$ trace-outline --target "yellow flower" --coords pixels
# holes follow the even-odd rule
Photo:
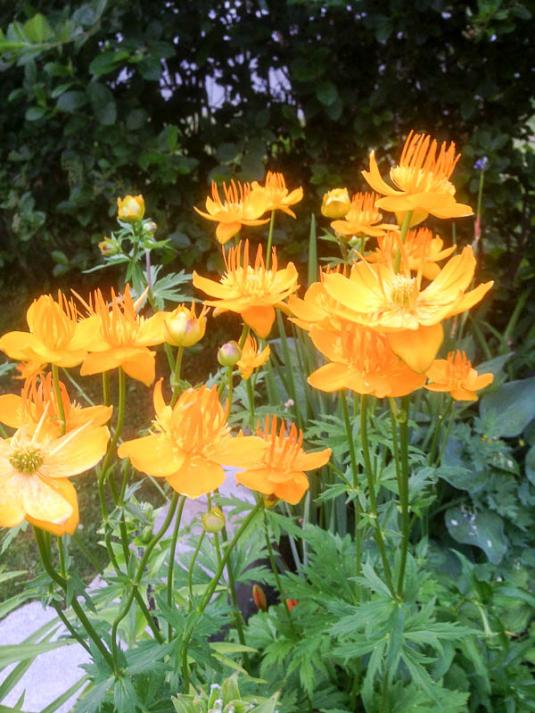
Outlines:
[[[262,193],[266,202],[266,210],[269,211],[279,210],[295,218],[295,214],[289,207],[299,202],[303,199],[303,189],[300,187],[289,192],[286,186],[284,174],[268,171],[265,180],[264,187],[255,181],[252,184],[252,190]]]
[[[449,352],[446,359],[435,360],[427,372],[427,376],[430,382],[424,387],[430,391],[441,392],[449,392],[453,400],[468,401],[476,401],[478,397],[476,392],[487,387],[494,381],[493,373],[480,374],[473,368],[465,352],[458,350]]]
[[[375,207],[377,198],[376,194],[370,193],[358,193],[353,196],[349,210],[346,212],[343,220],[335,220],[331,222],[331,226],[336,233],[347,237],[360,236],[379,237],[384,235],[387,230],[395,230],[397,226],[390,224],[381,223],[382,215],[379,210]]]
[[[250,265],[249,244],[248,240],[231,249],[224,255],[226,270],[219,283],[203,277],[193,271],[193,285],[216,299],[204,301],[206,305],[215,307],[214,316],[228,310],[240,314],[244,322],[253,329],[260,338],[267,338],[275,319],[275,307],[280,306],[283,301],[298,288],[298,275],[295,266],[290,262],[285,268],[278,270],[276,250],[272,252],[272,267],[266,270],[262,252],[262,245],[258,246],[254,264]]]
[[[369,394],[379,398],[405,396],[423,386],[425,382],[425,375],[416,373],[405,364],[391,349],[386,338],[374,331],[352,323],[337,331],[329,331],[316,328],[312,328],[309,333],[314,345],[330,362],[313,372],[308,378],[308,384],[322,391],[331,392],[348,389],[360,394]]]
[[[0,527],[15,527],[25,520],[53,534],[73,533],[78,523],[78,506],[76,492],[68,478],[86,471],[95,466],[105,454],[109,438],[108,428],[101,426],[95,426],[88,422],[60,437],[54,437],[43,427],[47,417],[46,410],[36,427],[22,426],[12,437],[0,440]]]
[[[218,223],[216,230],[216,237],[219,243],[224,244],[239,232],[242,225],[253,226],[265,224],[269,219],[259,219],[267,210],[267,199],[262,191],[252,191],[250,184],[232,180],[229,185],[223,183],[224,200],[222,200],[216,183],[212,181],[211,190],[211,197],[206,198],[206,213],[195,207],[195,211],[204,218]]]
[[[137,222],[142,220],[145,212],[145,205],[143,196],[141,194],[136,196],[128,195],[123,198],[118,197],[117,199],[118,219],[124,222]]]
[[[438,235],[434,237],[432,231],[427,228],[420,228],[408,231],[405,240],[401,243],[399,233],[389,233],[383,237],[378,238],[378,248],[366,256],[367,262],[393,264],[396,253],[400,252],[402,265],[411,271],[420,272],[427,280],[433,280],[440,271],[439,262],[450,256],[456,250],[455,246],[443,249],[443,241]]]
[[[106,302],[100,290],[95,291],[86,305],[90,316],[78,323],[77,331],[78,339],[89,353],[83,361],[80,374],[87,375],[101,373],[121,367],[132,378],[140,381],[148,386],[153,383],[155,376],[155,352],[147,348],[164,342],[164,322],[169,314],[165,312],[159,312],[147,320],[137,313],[144,296],[133,302],[128,284],[123,295],[118,295],[112,290],[110,304]]]
[[[251,377],[254,371],[264,365],[268,360],[270,356],[270,347],[266,346],[260,353],[258,350],[258,345],[254,337],[248,336],[244,344],[241,352],[241,356],[237,364],[242,379],[247,380]]]
[[[130,459],[136,469],[151,476],[164,478],[174,490],[191,498],[196,498],[217,489],[224,481],[223,465],[246,467],[257,464],[261,459],[266,446],[262,439],[252,436],[231,436],[226,413],[219,400],[216,385],[211,388],[188,389],[182,393],[174,407],[164,404],[160,380],[154,389],[154,404],[156,415],[153,434],[125,442],[118,449],[119,457]]]
[[[308,331],[313,326],[321,327],[325,329],[337,328],[346,321],[335,315],[337,305],[336,301],[331,298],[324,288],[324,277],[329,274],[338,274],[341,269],[338,265],[335,269],[323,268],[320,272],[320,282],[312,283],[307,289],[303,299],[293,294],[288,299],[288,309],[293,316],[289,319],[303,329]]]
[[[321,213],[326,217],[335,219],[339,219],[344,217],[350,209],[351,203],[349,193],[347,188],[335,188],[324,194],[322,200]]]
[[[203,307],[197,317],[195,302],[191,307],[181,304],[176,307],[165,319],[164,323],[165,333],[165,341],[173,346],[182,347],[190,347],[196,344],[204,337],[206,329],[206,315],[209,308]]]
[[[341,274],[327,275],[324,280],[324,289],[335,302],[334,313],[340,317],[387,334],[389,343],[395,353],[407,363],[415,372],[425,372],[433,361],[443,340],[442,320],[463,312],[479,302],[493,285],[492,281],[479,285],[475,289],[465,292],[473,280],[476,264],[471,247],[465,247],[461,254],[451,258],[434,279],[423,290],[421,272],[414,276],[407,270],[397,273],[392,265],[371,265],[363,260],[353,266],[349,279]]]
[[[237,481],[248,488],[268,496],[272,495],[293,505],[299,502],[310,486],[305,471],[313,470],[323,466],[330,460],[331,452],[329,448],[319,451],[307,453],[302,450],[303,434],[293,423],[288,429],[282,420],[279,428],[278,419],[274,416],[265,418],[264,428],[257,427],[257,436],[263,439],[268,446],[265,450],[263,458],[253,467],[248,468],[243,472],[239,472],[236,476]]]
[[[29,332],[14,331],[3,335],[0,339],[0,350],[4,351],[10,358],[18,360],[43,364],[52,364],[63,367],[74,367],[82,362],[86,354],[85,348],[79,341],[76,333],[78,313],[75,304],[71,301],[66,299],[62,293],[58,291],[58,298],[56,302],[51,295],[44,295],[35,300],[29,308],[26,316]]]
[[[24,427],[28,429],[35,428],[40,422],[42,431],[55,437],[62,435],[63,429],[63,423],[53,386],[52,373],[46,375],[39,378],[35,375],[27,379],[19,395],[11,394],[0,395],[0,422],[16,429]],[[108,422],[112,413],[112,406],[99,405],[82,408],[77,402],[71,402],[65,385],[60,381],[61,402],[65,419],[65,432],[70,432],[89,422],[94,426],[101,426]]]
[[[386,183],[380,175],[373,150],[370,156],[370,170],[361,172],[373,190],[384,196],[375,204],[380,208],[403,215],[412,210],[411,225],[415,225],[422,221],[430,214],[438,218],[457,218],[474,214],[470,206],[455,202],[455,188],[449,179],[460,157],[455,150],[455,144],[443,142],[439,145],[428,135],[411,132],[404,145],[399,164],[390,170],[390,177],[395,188]]]

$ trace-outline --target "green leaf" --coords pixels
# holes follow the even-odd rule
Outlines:
[[[66,92],[60,96],[56,104],[57,109],[62,112],[69,113],[73,113],[87,103],[87,97],[85,92],[73,90]]]
[[[20,644],[0,646],[0,669],[10,664],[31,658],[32,659],[44,653],[66,646],[70,645],[75,642],[65,639],[61,639],[53,642],[47,642],[36,644]]]
[[[42,14],[38,13],[24,24],[24,32],[30,41],[36,43],[42,43],[52,38],[54,34],[52,29],[46,18]]]
[[[247,646],[230,642],[213,642],[208,645],[213,649],[213,650],[221,654],[246,653],[257,653],[257,649]]]
[[[505,536],[503,521],[499,515],[489,510],[478,512],[471,512],[461,507],[449,508],[445,515],[446,526],[450,534],[457,542],[476,546],[483,550],[492,564],[499,564],[507,550],[508,542]]]
[[[489,435],[500,437],[518,437],[535,416],[535,376],[530,378],[506,383],[494,391],[484,395],[481,400],[480,409],[481,416],[490,431]]]
[[[112,93],[108,87],[101,83],[95,82],[88,85],[87,92],[91,102],[92,107],[96,117],[100,124],[107,126],[114,124],[117,118],[117,109],[115,99]]]
[[[42,118],[46,115],[47,109],[44,107],[33,106],[28,108],[25,113],[25,119],[28,121],[36,121]]]
[[[89,70],[93,76],[98,77],[115,71],[119,65],[125,64],[125,60],[129,59],[130,53],[125,50],[113,50],[104,52],[99,55],[92,60],[89,66]]]
[[[338,98],[338,92],[336,87],[333,82],[329,81],[323,81],[325,82],[320,82],[316,88],[316,97],[322,104],[326,106],[330,106],[334,104]]]
[[[528,451],[526,455],[525,462],[525,469],[526,475],[529,481],[535,486],[535,445],[533,445]]]

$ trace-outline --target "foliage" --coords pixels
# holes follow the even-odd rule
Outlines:
[[[169,237],[180,264],[187,268],[212,253],[212,241],[190,208],[202,200],[207,181],[235,176],[248,180],[261,178],[266,164],[286,171],[293,181],[308,187],[305,215],[326,187],[347,184],[357,190],[362,186],[357,172],[370,146],[378,146],[385,157],[411,126],[452,138],[465,146],[460,183],[474,204],[480,182],[470,172],[473,161],[487,155],[480,249],[510,276],[528,280],[533,276],[533,243],[529,241],[534,170],[533,154],[527,142],[532,130],[530,4],[524,1],[482,0],[467,3],[421,0],[416,3],[326,0],[228,3],[221,0],[191,0],[164,4],[155,0],[63,2],[6,3],[0,15],[1,101],[6,110],[1,117],[0,182],[4,243],[0,257],[4,265],[15,264],[34,279],[88,267],[104,231],[116,194],[144,191],[162,235]],[[287,221],[285,236],[277,230],[274,241],[284,241],[288,252],[304,256],[306,228]],[[466,238],[471,226],[457,227]],[[37,248],[43,259],[31,260]]]

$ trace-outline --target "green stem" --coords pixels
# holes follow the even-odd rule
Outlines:
[[[357,578],[361,575],[362,563],[362,551],[361,534],[359,530],[361,511],[359,495],[358,465],[355,446],[346,395],[344,391],[340,391],[340,397],[349,450],[353,483],[353,488],[355,491],[354,512],[355,522],[354,531],[356,559],[355,564],[355,570]]]
[[[76,597],[72,597],[70,604],[71,606],[88,635],[116,675],[118,672],[114,665],[114,661],[107,649],[83,610]],[[50,558],[50,554],[44,532],[37,527],[33,527],[34,533],[38,547],[42,563],[49,577],[59,585],[66,595],[68,587],[66,579],[55,571]]]
[[[252,433],[255,429],[255,417],[254,394],[254,390],[252,382],[252,378],[251,377],[245,380],[246,384],[248,398],[249,414],[249,425]]]
[[[400,566],[397,587],[398,596],[401,598],[403,594],[404,579],[408,552],[410,533],[409,492],[409,397],[403,397],[402,402],[402,407],[399,422],[401,471],[400,483],[401,487],[399,495],[400,499],[402,527],[402,534]]]
[[[260,503],[254,507],[246,518],[245,518],[229,543],[218,567],[196,611],[196,615],[184,632],[183,639],[183,653],[182,668],[184,680],[184,687],[186,691],[189,689],[189,675],[187,650],[197,620],[201,617],[216,589],[225,567],[235,546],[257,514],[262,506]]]
[[[53,386],[58,412],[61,428],[61,435],[64,435],[66,431],[66,420],[64,406],[61,391],[58,366],[52,363]]]
[[[178,502],[179,495],[175,492],[169,506],[167,514],[160,528],[150,541],[147,546],[139,563],[136,575],[131,584],[131,589],[125,602],[113,622],[111,635],[112,643],[112,654],[116,666],[118,666],[119,655],[118,636],[118,628],[121,622],[128,614],[141,581],[145,567],[154,549],[167,530],[176,510]],[[162,644],[163,640],[158,631],[158,639]]]
[[[277,588],[285,611],[289,626],[293,636],[297,639],[297,632],[290,612],[288,608],[287,599],[286,595],[283,589],[282,584],[275,559],[271,542],[271,534],[265,506],[263,506],[264,531],[269,560],[275,579]]]
[[[428,463],[430,466],[434,465],[436,459],[438,443],[439,443],[439,438],[444,424],[448,418],[451,412],[453,404],[453,400],[450,398],[444,413],[438,415],[437,422],[434,430],[429,452]]]
[[[176,551],[179,531],[183,512],[186,500],[184,495],[179,502],[172,535],[170,546],[168,567],[167,586],[167,603],[170,609],[174,604],[173,589],[174,575]],[[171,624],[168,622],[168,640],[171,641],[173,630]]]
[[[274,227],[275,217],[275,210],[272,210],[271,215],[268,236],[267,244],[266,249],[266,260],[265,262],[266,266],[266,270],[270,268],[271,263],[272,243]]]
[[[395,595],[390,567],[387,556],[384,539],[379,520],[378,508],[377,504],[375,476],[371,462],[368,435],[368,420],[367,416],[368,398],[365,394],[361,396],[360,421],[360,432],[364,463],[368,486],[368,492],[370,504],[370,516],[373,522],[376,542],[378,547],[383,565],[386,583],[393,596]]]
[[[238,344],[239,344],[240,349],[242,349],[248,336],[250,332],[250,328],[248,325],[244,324],[242,330],[239,340]]]
[[[181,370],[183,358],[184,350],[183,346],[178,347],[173,376],[173,391],[171,403],[171,406],[174,406],[179,396],[180,392],[180,388]]]
[[[400,230],[400,243],[403,244],[404,243],[409,229],[410,223],[412,217],[413,211],[406,211]],[[401,249],[396,252],[394,263],[394,270],[396,273],[399,272],[401,261]]]
[[[197,544],[193,553],[188,571],[188,580],[189,602],[189,610],[192,611],[193,595],[193,570],[205,536],[206,531],[203,529],[198,539]]]
[[[237,596],[236,583],[234,572],[230,558],[226,561],[226,569],[229,585],[230,596],[233,608],[234,618],[240,644],[245,645],[246,643],[242,617]],[[221,532],[223,542],[225,546],[228,541],[227,529],[225,524]]]
[[[283,319],[279,311],[277,311],[277,320],[285,369],[288,379],[289,394],[293,402],[295,415],[298,424],[301,428],[303,426],[300,409],[298,403],[296,392],[292,361],[288,345],[286,331]]]
[[[102,372],[102,389],[103,401],[104,405],[109,406],[111,402],[110,398],[109,379],[109,372]]]

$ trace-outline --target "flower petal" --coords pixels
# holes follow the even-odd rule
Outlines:
[[[36,526],[53,534],[60,536],[64,534],[73,535],[79,523],[79,511],[77,495],[74,487],[70,481],[65,479],[58,480],[42,477],[48,486],[54,490],[65,500],[69,503],[72,509],[71,515],[61,524],[54,524],[45,520],[40,520],[27,515],[25,520]]]
[[[46,453],[45,461],[41,469],[44,475],[54,478],[63,478],[79,474],[91,469],[99,462],[106,452],[110,436],[108,428],[104,426],[89,426],[81,426],[77,431],[71,431],[54,442],[53,446]]]
[[[385,182],[380,173],[378,167],[375,157],[375,152],[371,151],[369,159],[369,171],[364,170],[361,172],[364,178],[373,189],[380,194],[385,195],[399,195],[400,192],[394,189],[388,184]]]
[[[309,487],[309,482],[307,477],[302,473],[295,473],[293,478],[283,483],[277,483],[274,489],[274,494],[280,499],[292,505],[296,505],[302,498],[308,489]]]
[[[275,309],[271,306],[259,306],[255,307],[251,307],[241,312],[242,319],[259,337],[264,339],[268,337],[275,320]]]
[[[0,422],[12,428],[18,428],[23,425],[23,418],[24,414],[23,409],[23,401],[20,396],[13,394],[0,395]]]
[[[328,393],[352,387],[348,386],[351,374],[349,368],[345,365],[337,363],[330,363],[321,367],[308,376],[307,381],[312,387]]]
[[[261,462],[267,447],[266,442],[262,438],[255,436],[239,436],[233,437],[229,436],[222,439],[209,449],[207,456],[212,460],[222,465],[246,468],[257,466]]]
[[[220,244],[225,244],[240,231],[241,227],[241,222],[235,222],[225,223],[221,222],[217,224],[216,233],[216,238]]]
[[[295,470],[302,471],[314,470],[322,467],[328,463],[332,453],[332,449],[328,448],[318,451],[305,453],[305,452],[298,454],[294,462]]]
[[[408,330],[386,334],[391,348],[397,356],[401,358],[414,372],[423,373],[429,369],[439,350],[444,338],[442,325],[440,323],[429,326],[421,326],[415,330]]]
[[[269,478],[272,470],[265,468],[254,468],[242,472],[238,472],[235,476],[237,482],[252,490],[268,496],[274,492],[274,485]]]
[[[73,507],[60,491],[54,489],[42,478],[38,475],[27,476],[22,474],[18,479],[23,505],[26,515],[34,519],[57,525],[64,525],[73,513]]]
[[[145,348],[141,348],[135,356],[123,361],[121,365],[126,374],[132,378],[143,383],[146,386],[151,386],[155,378],[155,352]]]
[[[16,475],[6,476],[0,474],[0,527],[10,528],[18,525],[24,520],[25,514],[20,488],[18,482],[20,476]]]
[[[124,442],[119,447],[118,452],[119,458],[129,458],[136,469],[141,472],[154,477],[170,477],[182,467],[185,460],[185,456],[173,448],[169,438],[162,434],[153,434],[148,436],[139,438]]]
[[[167,481],[174,490],[190,498],[196,498],[212,492],[221,486],[225,478],[224,471],[221,465],[201,457],[196,456],[186,460],[178,472],[167,478]]]

